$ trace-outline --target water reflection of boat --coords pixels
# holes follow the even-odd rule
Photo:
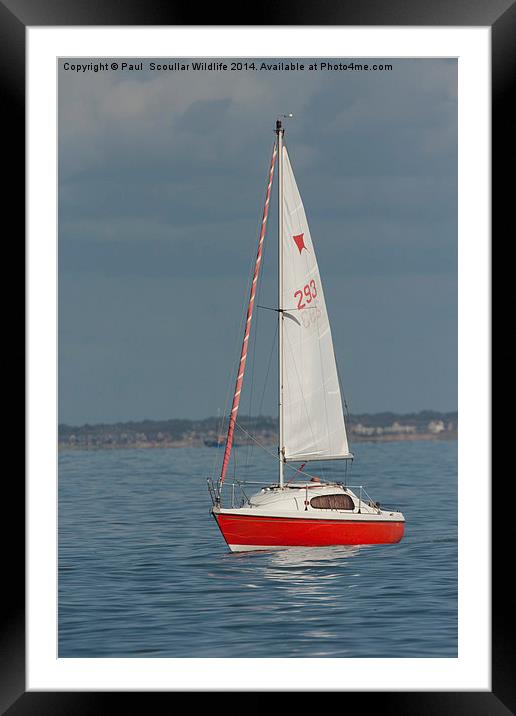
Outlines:
[[[311,547],[294,547],[270,552],[263,573],[263,578],[274,583],[288,595],[293,608],[301,608],[305,619],[306,598],[328,605],[341,605],[342,584],[345,583],[348,588],[357,584],[360,577],[356,572],[353,559],[364,547],[338,545],[336,546],[320,547],[316,550]]]
[[[275,566],[296,567],[315,567],[324,566],[326,562],[330,562],[334,564],[336,560],[346,560],[358,555],[362,547],[358,546],[340,545],[332,545],[334,546],[321,547],[315,551],[310,547],[292,547],[288,549],[271,551],[270,556],[270,563]]]

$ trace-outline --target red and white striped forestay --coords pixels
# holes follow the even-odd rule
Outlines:
[[[220,486],[224,481],[230,457],[233,441],[233,437],[239,405],[244,376],[253,311],[259,273],[261,264],[263,243],[265,235],[270,201],[272,183],[277,152],[277,146],[275,142],[273,149],[272,157],[268,177],[268,183],[265,202],[263,211],[257,255],[252,283],[251,287],[242,347],[238,369],[234,395],[230,415],[224,455],[220,479]]]

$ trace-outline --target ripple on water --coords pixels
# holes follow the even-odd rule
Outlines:
[[[59,655],[63,657],[237,657],[453,657],[457,655],[457,560],[456,443],[422,443],[360,444],[360,475],[355,471],[352,484],[363,483],[370,494],[381,502],[399,504],[407,519],[406,535],[399,545],[355,547],[306,548],[230,554],[210,514],[204,477],[212,468],[212,449],[102,451],[63,453],[59,459]],[[247,479],[261,479],[272,470],[269,459],[255,454]],[[330,472],[338,479],[342,478],[334,467]]]

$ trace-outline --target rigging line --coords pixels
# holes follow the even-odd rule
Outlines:
[[[250,499],[247,494],[243,488],[241,483],[237,480],[236,479],[236,483],[239,486],[241,491],[244,496],[245,499],[249,504],[250,500]]]
[[[221,433],[220,430],[221,426],[220,424],[222,419],[222,415],[218,415],[215,424],[216,432],[215,439],[217,444],[216,449],[219,445],[219,437]],[[215,448],[212,461],[212,465],[211,470],[212,474],[215,472],[216,464],[218,460],[218,452]]]
[[[252,424],[252,404],[254,388],[255,360],[257,339],[258,335],[258,318],[259,314],[257,313],[256,317],[254,334],[253,337],[253,349],[249,369],[250,374],[249,397],[248,419],[250,427]],[[248,469],[250,455],[249,454],[251,446],[247,448],[245,452],[246,456],[244,466],[244,472]]]
[[[259,319],[259,311],[256,315],[253,337],[253,349],[251,359],[250,371],[249,402],[248,417],[250,426],[252,423],[252,409],[253,403],[255,367],[256,365],[256,347],[258,339]],[[268,242],[264,240],[262,251],[261,271],[258,280],[256,296],[256,300],[258,300],[261,293],[265,259],[265,250]],[[245,472],[248,468],[253,446],[251,443],[250,449],[246,449],[246,458],[244,466],[244,470]]]
[[[256,312],[256,318],[254,323],[253,340],[253,348],[250,367],[251,377],[249,397],[249,408],[248,413],[249,423],[250,427],[252,423],[253,407],[253,401],[255,378],[256,356],[256,348],[258,341],[259,325],[261,325],[259,319],[259,312]],[[263,285],[263,279],[265,271],[266,257],[268,242],[265,234],[262,248],[261,259],[261,268],[258,279],[256,295],[256,305],[260,298]],[[248,470],[249,463],[252,457],[254,445],[252,443],[246,451],[246,458],[244,467],[244,471]],[[273,151],[276,144],[275,139],[273,146]]]
[[[341,397],[342,401],[343,401],[345,417],[347,417],[350,421],[350,414],[345,394],[343,389],[343,385],[340,372],[338,363],[336,358],[335,349],[333,345],[333,350],[335,363],[337,371],[337,375]],[[348,443],[348,450],[349,448],[349,441],[346,424],[346,420],[344,420],[346,435],[346,439]]]
[[[323,392],[326,421],[326,433],[329,447],[330,445],[330,428],[328,416],[327,397],[327,392],[323,359],[321,341],[321,328],[319,318],[323,315],[321,311],[320,317],[316,315],[315,325],[316,325],[318,339],[319,359],[321,368]],[[321,289],[323,304],[323,308],[328,326],[328,329],[330,337],[330,342],[333,350],[333,339],[331,334],[331,330],[324,292],[322,288],[322,282],[319,274],[319,282]],[[325,477],[324,467],[322,471]]]
[[[276,345],[276,342],[278,330],[278,325],[276,321],[275,326],[275,332],[272,343],[270,354],[269,356],[267,370],[265,378],[264,383],[258,414],[259,415],[263,414],[261,412],[263,407],[263,403],[269,375],[274,349]]]
[[[306,464],[306,462],[302,462],[304,463],[298,469],[287,483],[287,487],[295,478],[297,473],[302,471]]]
[[[229,418],[229,404],[231,393],[230,393],[234,375],[238,367],[238,356],[234,360],[232,368],[228,375],[226,393],[223,409],[220,420],[218,433],[216,437],[218,443],[219,436],[224,434],[226,422]],[[253,258],[251,254],[248,275],[248,279],[245,288],[242,312],[239,326],[235,334],[233,355],[237,356],[239,338],[242,332],[246,313],[245,298],[249,290],[252,278],[253,264]],[[213,472],[219,456],[217,451],[214,456],[212,467]]]
[[[274,349],[276,345],[277,334],[278,330],[278,324],[276,323],[275,327],[275,331],[268,360],[267,369],[264,381],[260,403],[258,411],[257,416],[261,416],[262,414],[263,403],[268,381],[269,374],[272,361],[272,357],[274,353]],[[252,455],[252,449],[251,451],[251,457]]]
[[[350,442],[348,432],[348,427],[346,424],[346,416],[348,419],[348,425],[350,421],[350,415],[346,398],[344,391],[338,362],[336,357],[335,348],[333,344],[333,351],[337,374],[338,381],[341,397],[343,403],[344,409],[343,421],[344,419],[344,427],[346,438],[348,445],[348,451],[350,451]],[[345,462],[345,475],[344,480],[346,486],[348,475],[348,459]],[[353,459],[351,459],[350,474],[351,472],[351,468],[353,463]]]
[[[252,282],[251,282],[245,327],[245,331],[240,354],[240,364],[236,371],[235,392],[233,396],[231,412],[228,422],[228,428],[219,481],[219,494],[224,481],[231,455],[235,423],[239,407],[241,392],[243,384],[247,355],[249,347],[248,343],[250,335],[251,322],[256,291],[256,284],[260,271],[260,266],[269,210],[270,197],[278,145],[274,142],[272,155],[269,170],[265,201],[263,207],[262,219]]]
[[[242,303],[243,306],[239,328],[235,335],[235,344],[234,351],[235,359],[232,371],[230,371],[227,384],[226,398],[224,404],[224,410],[222,414],[219,429],[219,434],[222,435],[226,430],[226,420],[229,425],[229,409],[230,393],[232,382],[232,376],[237,374],[239,366],[239,357],[237,352],[239,337],[242,332],[247,313],[246,297],[249,293],[254,273],[254,268],[256,260],[251,251],[249,261],[248,278]],[[257,213],[257,223],[259,223],[258,236],[260,236],[262,225],[261,219],[262,211],[259,207]],[[273,154],[274,152],[276,141],[274,139],[272,147]],[[215,467],[217,455],[216,454],[212,468],[213,470]],[[264,197],[267,198],[267,190]]]
[[[277,455],[273,453],[250,433],[235,419],[235,425],[245,434],[266,452],[270,455],[277,461]]]
[[[260,447],[266,452],[267,452],[276,462],[278,458],[277,454],[270,451],[242,426],[235,420],[235,425],[252,440]],[[284,463],[284,467],[292,470],[297,473],[305,475],[311,478],[314,475],[303,470],[296,468],[287,462],[288,463]]]
[[[227,380],[226,393],[219,421],[218,422],[218,431],[216,436],[217,444],[219,441],[219,437],[224,433],[224,426],[228,412],[231,386],[231,378],[232,374],[236,368],[236,360],[235,360],[231,371]],[[241,319],[240,330],[235,333],[233,356],[237,353],[239,335],[244,318],[244,314],[242,314]],[[213,460],[212,467],[212,471],[215,471],[215,467],[219,457],[218,453],[216,450]],[[248,280],[250,282],[250,276]]]

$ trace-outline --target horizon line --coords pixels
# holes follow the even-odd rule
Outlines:
[[[202,422],[210,420],[222,420],[227,419],[227,415],[212,415],[199,418],[176,417],[160,418],[154,418],[126,419],[78,423],[64,422],[58,422],[58,426],[82,427],[100,425],[112,425],[133,423],[182,421],[189,422]],[[350,412],[345,414],[345,418],[351,418],[355,416],[376,416],[386,414],[402,417],[420,415],[426,413],[432,413],[440,415],[458,414],[458,408],[451,410],[439,410],[426,408],[416,411],[401,412],[389,410],[381,410],[373,412]],[[267,415],[263,414],[257,415],[247,415],[243,414],[240,419],[250,419],[255,420],[260,418],[262,419],[277,420],[278,416]]]

